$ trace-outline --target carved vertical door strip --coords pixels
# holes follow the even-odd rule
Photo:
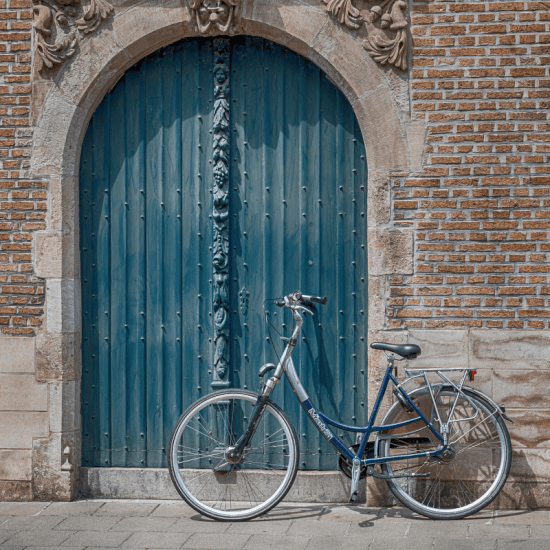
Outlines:
[[[224,386],[229,384],[229,237],[229,175],[230,141],[229,132],[230,110],[229,94],[230,60],[230,43],[228,39],[214,39],[214,97],[213,132],[213,294],[214,352],[213,386]]]

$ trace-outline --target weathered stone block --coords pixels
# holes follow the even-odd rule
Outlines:
[[[410,368],[468,368],[468,330],[411,330],[409,333],[408,343],[419,345],[422,351],[421,356],[409,363]]]
[[[365,142],[369,171],[386,173],[391,170],[407,170],[409,164],[405,128],[397,113],[395,101],[385,83],[380,85],[377,89],[360,98],[352,104],[360,126],[363,130],[363,135]]]
[[[32,481],[0,481],[0,501],[15,502],[24,502],[32,500]]]
[[[509,479],[516,482],[531,482],[550,483],[550,449],[533,449],[517,448],[513,450],[512,466]]]
[[[4,374],[0,376],[0,411],[47,411],[48,403],[47,388],[45,384],[38,384],[35,379],[35,375],[10,375]]]
[[[369,229],[369,253],[368,262],[370,275],[412,274],[414,269],[413,255],[414,253],[414,234],[412,229],[407,228],[405,229],[387,229],[383,230]]]
[[[0,414],[0,448],[7,449],[28,449],[32,448],[32,442],[33,438],[46,436],[49,432],[48,414],[45,412],[30,412],[12,411],[8,412],[2,411]]]
[[[81,375],[80,333],[69,334],[49,333],[42,330],[36,338],[36,376],[38,380],[79,380]]]
[[[529,410],[507,409],[506,414],[512,419],[514,423],[507,423],[507,427],[509,431],[512,442],[514,448],[524,447],[529,448],[550,448],[550,411],[544,410]]]
[[[491,368],[496,370],[511,369],[517,370],[522,369],[550,369],[550,355],[548,351],[550,347],[550,332],[546,331],[476,330],[470,330],[470,368]]]
[[[5,481],[31,481],[32,477],[32,455],[30,450],[0,450],[0,480]]]
[[[390,192],[391,178],[389,174],[372,172],[369,171],[368,179],[367,224],[369,228],[381,229],[387,225],[390,221],[391,208],[390,199]]]
[[[116,15],[112,24],[113,31],[118,41],[124,48],[128,55],[137,60],[162,47],[194,33],[195,22],[185,4],[179,0],[174,0],[169,2],[159,2],[155,5],[150,3],[138,3],[130,6],[125,10]]]
[[[497,509],[544,509],[550,507],[550,483],[541,483],[519,482],[510,481],[505,484],[503,489],[494,502],[493,507]]]
[[[0,373],[35,373],[35,338],[24,338],[0,337]]]
[[[33,444],[33,499],[41,501],[67,501],[72,499],[76,485],[76,470],[74,463],[72,471],[63,471],[62,466],[65,460],[63,456],[64,448],[69,447],[72,451],[75,447],[75,433],[62,434],[56,433],[45,439],[34,439]]]
[[[75,381],[68,381],[64,382],[52,382],[48,384],[49,388],[49,396],[50,432],[73,432],[79,428],[80,408],[80,385]]]
[[[55,278],[59,279],[63,276],[62,265],[63,256],[62,252],[62,236],[61,232],[43,231],[39,231],[35,232],[34,245],[35,272],[38,277],[45,278]]]
[[[307,57],[311,58],[310,46],[322,27],[326,24],[326,16],[321,9],[291,0],[284,0],[280,2],[273,2],[269,0],[259,0],[251,3],[247,2],[244,7],[243,14],[243,20],[244,32],[253,36],[261,36],[282,44]]]
[[[408,150],[409,152],[409,169],[414,173],[419,173],[422,169],[424,147],[425,147],[428,130],[428,125],[423,121],[411,121],[406,124]]]
[[[72,233],[70,234],[79,235],[78,211],[79,191],[79,182],[77,177],[69,176],[60,177],[52,175],[49,179],[49,191],[48,228],[52,231],[59,231],[63,234]]]
[[[79,330],[81,321],[80,302],[80,281],[74,279],[65,278],[61,279],[48,279],[46,286],[46,324],[48,332],[53,333],[73,333]]]
[[[493,373],[493,395],[495,400],[499,403],[504,403],[508,407],[512,407],[530,409],[542,408],[543,409],[550,409],[550,396],[547,389],[550,388],[550,371],[544,370],[495,370]]]
[[[64,93],[55,86],[47,96],[44,106],[40,114],[34,135],[31,168],[33,176],[60,174],[65,170],[72,170],[76,174],[80,152],[80,145],[84,130],[87,114],[80,110],[65,97]]]

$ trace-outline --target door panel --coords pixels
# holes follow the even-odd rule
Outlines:
[[[81,245],[83,312],[83,366],[82,397],[83,465],[153,467],[166,466],[165,448],[177,416],[196,399],[213,390],[212,243],[214,39],[183,41],[152,55],[135,65],[106,97],[92,118],[83,146],[80,179]],[[367,255],[366,246],[366,165],[364,145],[355,116],[347,100],[315,65],[285,48],[260,38],[238,37],[230,38],[230,119],[229,233],[230,371],[225,381],[232,386],[258,389],[258,369],[264,362],[275,362],[283,343],[273,340],[263,315],[266,308],[275,327],[291,330],[291,316],[264,302],[300,288],[306,293],[328,295],[329,305],[318,307],[314,319],[308,318],[294,360],[309,394],[327,414],[350,424],[362,424],[366,414]],[[308,420],[286,382],[279,385],[272,396],[290,416],[300,436],[302,468],[334,469],[337,457]]]

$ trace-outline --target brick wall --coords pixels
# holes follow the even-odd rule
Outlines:
[[[550,329],[550,238],[550,2],[487,2],[476,0],[467,2],[414,0],[412,13],[413,57],[410,82],[413,118],[427,121],[429,128],[422,173],[417,177],[397,177],[393,182],[393,218],[396,225],[411,226],[415,229],[415,275],[392,278],[388,310],[388,328],[444,328],[465,327]]]
[[[31,38],[32,12],[31,0],[0,0],[0,327],[4,334],[33,334],[42,321],[44,294],[44,285],[34,276],[31,257],[33,232],[46,227],[47,185],[43,182],[29,181],[27,175],[32,144],[32,130],[29,116],[30,112]]]

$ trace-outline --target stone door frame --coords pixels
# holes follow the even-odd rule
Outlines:
[[[144,0],[128,8],[115,10],[114,16],[81,43],[75,56],[44,81],[39,74],[33,78],[32,106],[35,128],[30,177],[46,181],[49,189],[48,229],[36,234],[33,257],[36,275],[46,280],[46,320],[36,339],[36,377],[39,382],[49,382],[56,390],[50,391],[49,414],[49,437],[35,440],[33,448],[33,481],[34,499],[69,500],[76,492],[81,443],[80,430],[81,322],[78,194],[78,178],[81,147],[89,120],[104,97],[129,67],[148,54],[179,39],[201,36],[185,0]],[[385,325],[385,308],[388,292],[387,275],[413,272],[413,231],[392,226],[390,214],[390,177],[419,172],[426,131],[424,123],[410,120],[408,112],[401,109],[384,74],[387,70],[374,62],[360,42],[330,18],[322,2],[315,6],[298,0],[249,0],[243,2],[240,18],[241,34],[261,37],[284,45],[318,65],[350,101],[361,128],[367,152],[368,174],[369,341],[380,337]],[[369,354],[369,393],[375,390],[380,357]],[[71,453],[62,454],[67,446]]]

